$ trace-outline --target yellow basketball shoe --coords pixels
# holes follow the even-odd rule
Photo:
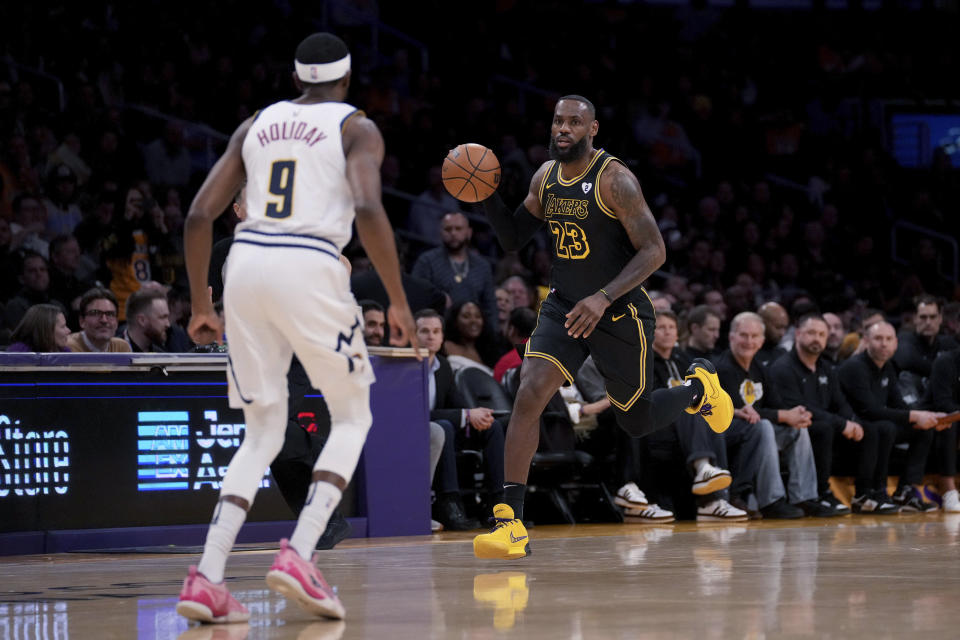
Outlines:
[[[489,533],[479,535],[474,538],[473,542],[475,557],[485,559],[515,559],[524,557],[531,553],[529,545],[529,536],[521,520],[514,518],[514,513],[511,507],[505,504],[497,504],[493,510],[495,526]]]
[[[721,386],[715,368],[711,362],[703,358],[695,358],[687,370],[685,380],[695,378],[701,382],[704,388],[704,393],[698,406],[687,407],[686,411],[691,414],[700,414],[715,433],[721,433],[727,430],[732,421],[734,410],[733,404],[729,395]]]

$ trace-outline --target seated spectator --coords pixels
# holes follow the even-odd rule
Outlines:
[[[925,403],[928,409],[941,412],[952,413],[960,411],[960,348],[940,355],[933,362]],[[933,447],[939,468],[942,505],[944,511],[950,513],[960,513],[960,501],[955,481],[957,470],[957,443],[960,426],[955,422],[948,425],[938,424]]]
[[[80,278],[80,267],[81,253],[78,241],[71,235],[57,235],[50,243],[50,267],[49,271],[50,279],[49,296],[63,305],[72,320],[77,318],[80,300],[84,293],[92,287],[93,283]]]
[[[28,309],[20,322],[13,331],[7,352],[68,352],[67,340],[70,334],[63,311],[55,305],[47,304],[37,304]]]
[[[428,170],[427,175],[428,187],[417,198],[411,206],[408,219],[408,226],[409,230],[431,244],[436,245],[441,242],[440,231],[441,219],[449,212],[458,210],[460,206],[457,200],[448,193],[442,183],[441,168],[437,165],[432,165]]]
[[[454,371],[471,366],[480,368],[492,376],[494,367],[501,354],[497,349],[497,342],[485,322],[478,305],[470,301],[455,304],[448,310],[445,323],[446,331],[446,339],[443,346],[444,353]]]
[[[483,315],[484,321],[492,331],[496,331],[498,317],[491,266],[486,260],[469,247],[473,232],[464,213],[454,212],[443,216],[441,227],[442,246],[422,253],[416,261],[412,270],[413,275],[427,280],[448,294],[453,304],[471,301],[477,303]]]
[[[107,289],[98,287],[88,290],[82,297],[79,304],[79,320],[81,331],[71,334],[66,345],[74,352],[130,352],[132,347],[124,340],[116,336],[118,325],[117,303],[113,293]]]
[[[517,275],[513,275],[504,280],[501,285],[512,297],[513,308],[530,308],[536,311],[537,296],[533,288],[530,284],[523,276]]]
[[[691,492],[696,496],[698,521],[742,521],[748,518],[748,513],[729,504],[725,489],[731,485],[731,475],[728,470],[715,466],[721,460],[726,461],[725,445],[721,434],[716,434],[699,415],[692,415],[683,413],[674,425],[677,440],[692,479]],[[689,354],[677,348],[677,316],[671,311],[658,311],[654,342],[654,379],[656,388],[676,386],[682,384],[684,375],[692,359]],[[717,318],[706,306],[701,305],[705,317]]]
[[[133,352],[165,352],[164,346],[170,326],[168,306],[165,293],[161,289],[149,288],[134,292],[128,299],[126,307],[128,321],[122,336],[124,340],[128,342]]]
[[[839,351],[846,333],[841,317],[836,314],[827,312],[822,316],[828,327],[828,335],[826,345],[823,351],[822,356],[824,359],[834,365],[840,364],[839,355]]]
[[[504,375],[508,370],[521,366],[522,360],[518,351],[527,341],[535,328],[537,320],[536,312],[524,307],[511,310],[506,324],[507,332],[506,338],[508,343],[515,348],[510,349],[499,359],[494,367],[494,378],[502,384]]]
[[[491,409],[482,407],[467,407],[454,382],[454,373],[446,359],[439,352],[444,342],[444,321],[438,313],[428,308],[415,313],[418,340],[429,352],[428,364],[432,373],[429,383],[430,421],[440,424],[446,434],[435,477],[437,497],[432,516],[448,529],[463,530],[478,528],[479,522],[467,517],[460,499],[457,469],[456,451],[469,447],[479,449],[483,452],[484,482],[490,509],[503,500],[504,448],[505,425],[494,417]]]
[[[721,384],[730,395],[736,408],[731,426],[725,433],[728,444],[745,430],[762,429],[764,434],[762,444],[755,453],[740,451],[737,464],[731,469],[735,480],[744,475],[756,477],[756,501],[764,518],[796,518],[805,515],[801,505],[817,498],[816,469],[807,427],[810,423],[810,413],[802,406],[787,407],[769,378],[767,371],[755,357],[764,341],[764,323],[758,314],[742,311],[732,320],[729,337],[731,347],[718,358],[716,366]],[[786,455],[790,482],[784,487],[780,472],[779,456],[781,451]],[[819,515],[814,505],[809,505],[814,514]]]
[[[363,332],[365,343],[369,346],[382,346],[385,333],[385,314],[384,309],[378,302],[368,299],[359,301],[363,318]]]
[[[812,420],[808,430],[813,449],[817,472],[818,501],[821,506],[842,516],[851,511],[832,494],[829,483],[832,468],[834,440],[841,436],[856,444],[857,459],[876,454],[875,431],[871,430],[865,435],[863,427],[854,419],[853,411],[841,390],[836,369],[821,357],[826,347],[829,333],[828,325],[821,315],[809,314],[798,320],[794,348],[790,353],[776,360],[770,368],[771,378],[786,405],[801,405],[811,412]],[[872,467],[873,461],[864,463]]]
[[[713,309],[707,305],[703,304],[695,307],[687,314],[687,324],[689,336],[684,346],[684,350],[691,360],[695,358],[703,358],[713,361],[717,354],[716,346],[720,335],[721,319]]]
[[[863,338],[865,336],[867,329],[875,323],[885,321],[885,316],[881,310],[870,308],[866,308],[861,312],[859,323],[855,325],[856,329],[848,333],[844,338],[838,353],[838,359],[842,362],[857,354],[861,353],[865,350],[866,344]]]
[[[12,220],[10,228],[12,236],[11,249],[16,250],[20,249],[37,253],[46,259],[49,254],[49,245],[46,227],[46,211],[41,201],[37,198],[29,194],[21,194],[12,201]]]
[[[933,440],[934,428],[941,413],[910,408],[902,397],[896,383],[897,375],[892,360],[897,348],[897,338],[893,326],[884,320],[870,325],[864,336],[864,351],[848,359],[839,369],[841,387],[864,428],[878,430],[878,445],[875,470],[871,478],[859,478],[853,503],[854,512],[883,513],[889,511],[891,499],[887,494],[886,488],[890,456],[894,443],[898,441],[909,443],[907,459],[892,501],[895,507],[906,511],[925,512],[937,508],[923,500],[921,493],[914,485],[922,483],[925,466]]]
[[[898,370],[910,372],[924,379],[929,378],[934,360],[939,354],[958,348],[958,343],[951,337],[940,333],[943,317],[942,312],[943,302],[935,297],[924,293],[915,300],[914,330],[901,333],[898,337],[898,347],[893,359]]]
[[[658,314],[662,311],[672,311],[672,302],[669,296],[661,291],[654,290],[648,292],[651,303],[656,313]]]
[[[790,319],[786,310],[780,303],[769,301],[760,306],[757,313],[762,319],[764,324],[764,342],[763,346],[756,356],[762,366],[769,367],[776,359],[788,352],[780,344],[788,330]]]
[[[508,326],[510,313],[514,308],[512,296],[503,286],[495,288],[495,294],[498,316],[498,326],[505,337],[507,336]]]
[[[18,280],[22,286],[17,294],[7,302],[4,313],[6,326],[11,329],[17,326],[31,306],[53,302],[50,297],[49,292],[50,279],[47,261],[43,256],[34,252],[26,252],[20,260]]]
[[[54,168],[50,180],[49,197],[43,201],[47,215],[47,233],[51,238],[60,235],[70,235],[82,219],[82,212],[77,202],[78,193],[77,188],[77,179],[73,171],[64,163]]]

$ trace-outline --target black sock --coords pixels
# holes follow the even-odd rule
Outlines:
[[[511,507],[514,513],[514,518],[523,520],[523,507],[526,488],[526,484],[510,483],[504,483],[504,502]]]

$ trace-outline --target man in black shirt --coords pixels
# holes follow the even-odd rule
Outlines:
[[[820,505],[838,515],[847,514],[851,510],[833,495],[829,486],[834,440],[839,435],[858,443],[857,454],[867,476],[872,470],[876,456],[876,432],[870,431],[865,439],[863,427],[855,421],[852,409],[841,391],[835,368],[822,358],[829,334],[828,324],[822,316],[812,313],[799,319],[796,328],[794,350],[779,359],[770,367],[771,378],[786,405],[803,405],[812,415],[812,421],[808,429],[817,468],[817,482]]]
[[[690,310],[687,316],[688,338],[684,350],[690,358],[703,358],[710,359],[715,358],[718,354],[716,347],[719,338],[721,325],[721,318],[706,304],[696,306]]]
[[[940,333],[943,318],[941,301],[932,295],[922,295],[916,299],[915,331],[901,333],[898,339],[899,344],[893,359],[898,370],[911,372],[925,379],[929,377],[934,359],[941,353],[957,348],[957,342],[951,337]]]
[[[742,449],[739,456],[739,464],[756,464],[756,498],[762,514],[768,518],[803,517],[804,511],[801,504],[812,514],[820,516],[831,515],[818,504],[816,469],[808,429],[812,416],[802,404],[790,408],[781,398],[764,367],[757,361],[756,356],[764,340],[764,323],[759,314],[743,312],[734,317],[729,331],[730,349],[724,352],[716,363],[721,383],[734,400],[735,417],[727,434],[728,441],[737,434],[750,429],[761,429],[765,434],[764,445],[756,454],[760,457],[754,461],[746,460]],[[788,464],[789,480],[785,490],[780,474],[779,451],[784,452]],[[734,478],[738,480],[740,467],[734,464]]]
[[[932,366],[925,404],[928,409],[950,413],[960,411],[960,348],[938,355]],[[942,507],[945,512],[954,513],[960,512],[960,500],[954,478],[957,471],[957,441],[960,425],[954,423],[947,425],[938,424],[934,442],[934,454],[938,458],[941,477],[941,485]]]
[[[789,316],[785,308],[777,302],[769,301],[760,306],[757,312],[764,322],[764,344],[756,356],[761,366],[768,367],[779,358],[787,353],[780,343],[789,328]]]
[[[748,513],[729,504],[727,489],[733,481],[730,472],[725,468],[727,461],[724,434],[716,434],[700,416],[683,413],[675,423],[676,437],[692,478],[691,492],[696,496],[698,521],[743,521],[748,519]],[[686,370],[691,360],[688,354],[675,346],[677,338],[677,316],[671,311],[658,311],[654,345],[654,370],[656,387],[672,387],[683,383],[682,372]],[[672,430],[663,429],[642,440],[646,442]],[[719,319],[703,305],[712,318],[716,318],[719,330]],[[752,442],[743,446],[755,448],[758,443]],[[750,436],[759,436],[759,432],[751,431]]]
[[[864,334],[865,350],[847,360],[839,369],[841,387],[864,428],[876,430],[878,438],[877,462],[871,485],[865,486],[868,478],[859,478],[852,507],[855,512],[868,511],[877,512],[878,506],[889,502],[886,490],[890,453],[896,440],[909,442],[908,455],[893,502],[903,510],[924,512],[936,507],[923,501],[920,492],[912,485],[921,483],[937,420],[943,414],[910,408],[903,399],[897,387],[897,375],[891,360],[897,348],[897,338],[893,326],[886,321],[873,323]]]

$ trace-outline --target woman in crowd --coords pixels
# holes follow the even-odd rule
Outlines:
[[[448,311],[446,321],[446,337],[444,345],[444,352],[454,372],[460,369],[472,366],[483,369],[492,376],[495,363],[506,350],[498,347],[499,343],[486,325],[479,307],[475,302],[465,301],[453,305]]]
[[[11,339],[7,352],[65,352],[70,350],[67,346],[67,340],[71,332],[67,325],[65,317],[62,311],[58,306],[50,304],[38,304],[30,307],[14,330]]]

